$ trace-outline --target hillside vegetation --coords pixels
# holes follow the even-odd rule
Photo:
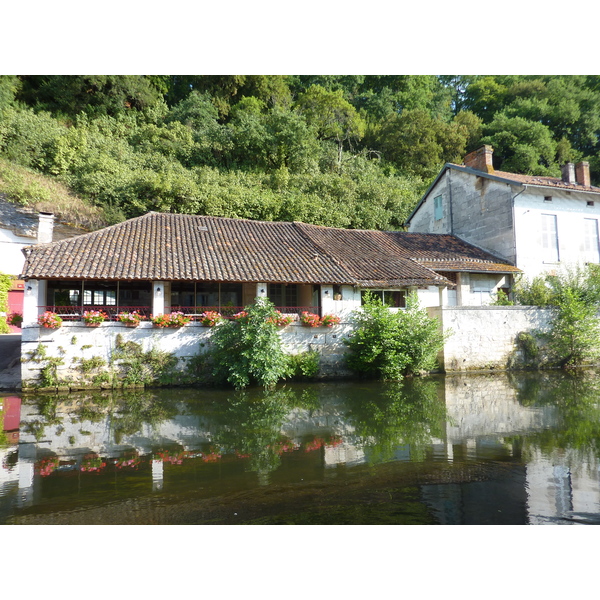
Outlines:
[[[589,160],[594,181],[600,172],[600,76],[232,76],[0,76],[0,191],[15,201],[58,213],[65,220],[93,229],[153,210],[256,219],[298,221],[337,227],[399,229],[444,162],[460,162],[465,154],[484,143],[493,145],[496,168],[522,173],[560,176],[560,165],[567,161]]]

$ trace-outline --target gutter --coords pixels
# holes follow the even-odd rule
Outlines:
[[[511,210],[513,222],[512,231],[513,243],[514,257],[514,261],[516,267],[517,265],[517,250],[516,231],[515,208],[515,199],[520,195],[527,190],[528,186],[527,184],[523,184],[523,189],[515,195],[511,197]]]

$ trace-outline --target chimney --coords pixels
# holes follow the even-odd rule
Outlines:
[[[476,170],[485,172],[490,174],[494,172],[492,161],[493,153],[493,149],[490,145],[485,145],[473,152],[472,152],[466,156],[463,161],[464,166],[472,168]]]
[[[575,165],[569,162],[561,167],[562,175],[562,181],[565,183],[574,184],[576,183],[575,172]]]
[[[586,187],[590,187],[591,183],[590,181],[589,162],[583,161],[578,163],[575,167],[576,177],[576,182],[581,185]]]
[[[52,213],[40,212],[39,216],[37,238],[37,243],[39,244],[48,243],[52,242],[53,236],[54,215]]]

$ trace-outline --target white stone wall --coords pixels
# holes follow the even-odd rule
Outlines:
[[[171,353],[180,360],[180,368],[184,367],[185,361],[209,349],[212,329],[193,322],[181,328],[155,328],[148,322],[143,322],[136,328],[129,328],[120,323],[106,322],[95,328],[87,327],[80,322],[63,322],[62,326],[55,330],[45,329],[36,325],[24,327],[22,335],[22,381],[24,387],[34,385],[39,381],[40,370],[45,365],[27,360],[28,354],[42,344],[49,356],[62,358],[64,363],[59,369],[59,379],[76,380],[82,378],[77,366],[77,360],[99,357],[108,363],[115,349],[117,335],[121,335],[124,342],[132,341],[141,345],[144,352],[154,349]],[[318,351],[322,356],[322,375],[329,377],[348,375],[341,365],[345,346],[342,340],[349,335],[352,326],[347,322],[331,327],[309,328],[295,322],[279,331],[285,351],[291,355],[312,350]]]
[[[446,342],[440,361],[446,372],[473,370],[506,369],[517,348],[516,337],[520,332],[547,328],[551,317],[551,310],[531,307],[463,307],[428,308],[429,315],[438,318],[444,332],[452,332]]]

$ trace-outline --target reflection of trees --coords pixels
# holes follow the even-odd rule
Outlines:
[[[349,412],[346,417],[354,426],[364,448],[372,462],[381,462],[392,458],[398,446],[404,444],[410,445],[412,457],[419,457],[431,443],[433,437],[443,437],[446,414],[444,403],[437,396],[438,383],[434,380],[417,378],[399,383],[392,383],[382,386],[379,391],[367,397],[350,396],[348,400]]]
[[[517,382],[519,386],[519,401],[526,406],[554,406],[557,414],[556,425],[553,429],[547,429],[528,436],[527,443],[536,445],[547,452],[557,449],[566,449],[570,448],[593,453],[596,457],[600,457],[600,377],[592,371],[571,371],[543,377],[531,378]]]
[[[290,449],[290,442],[281,435],[282,424],[294,401],[295,394],[289,390],[282,389],[274,391],[246,391],[233,394],[220,404],[221,409],[216,418],[219,426],[215,432],[214,441],[227,452],[249,457],[250,470],[260,473],[269,473],[279,466],[282,452]]]

